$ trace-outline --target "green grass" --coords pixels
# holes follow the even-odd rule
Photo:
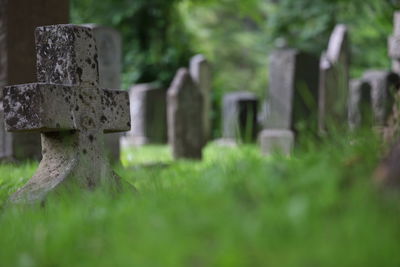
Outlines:
[[[380,156],[380,145],[376,138],[362,135],[356,137],[343,137],[327,142],[302,144],[291,158],[276,155],[262,158],[256,146],[245,146],[237,148],[223,148],[213,145],[206,147],[203,162],[172,161],[167,147],[147,147],[123,152],[123,166],[116,166],[117,173],[137,187],[138,195],[127,192],[112,197],[100,189],[91,193],[79,191],[50,197],[45,207],[35,206],[5,206],[0,215],[0,266],[207,266],[400,266],[400,200],[397,194],[384,194],[375,190],[370,178]],[[0,204],[33,173],[36,163],[17,165],[0,165]]]

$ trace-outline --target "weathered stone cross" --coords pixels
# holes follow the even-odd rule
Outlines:
[[[74,184],[84,188],[92,188],[105,182],[118,187],[120,178],[112,171],[104,151],[103,133],[126,131],[130,129],[129,97],[127,92],[122,91],[102,89],[98,87],[99,80],[97,54],[97,48],[90,28],[73,25],[55,25],[36,28],[37,71],[38,83],[9,86],[4,89],[4,105],[6,125],[7,130],[14,132],[40,132],[42,140],[42,150],[43,158],[36,173],[27,184],[17,191],[11,198],[11,202],[30,202],[43,199],[52,190]]]

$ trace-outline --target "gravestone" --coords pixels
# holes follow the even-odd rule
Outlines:
[[[203,101],[204,105],[203,110],[203,123],[205,143],[210,138],[211,134],[210,114],[211,110],[211,88],[212,84],[211,71],[211,67],[210,65],[203,55],[200,54],[193,57],[190,62],[190,73],[194,82],[196,83],[200,90],[203,95]]]
[[[373,112],[371,92],[372,92],[370,83],[364,79],[353,79],[350,81],[349,92],[348,116],[349,122],[349,127],[353,130],[361,126],[373,126]]]
[[[267,129],[260,132],[259,141],[261,146],[261,150],[264,155],[269,155],[273,153],[280,153],[286,155],[290,155],[293,148],[294,142],[294,135],[293,131],[289,130],[279,129]]]
[[[388,50],[389,56],[392,60],[392,71],[400,75],[400,12],[395,12],[394,15],[394,31],[392,36],[389,36],[388,43]]]
[[[0,91],[2,91],[3,87],[12,84],[20,84],[36,81],[35,72],[36,56],[34,48],[34,31],[36,27],[46,25],[68,23],[69,17],[69,0],[0,0]],[[40,159],[41,155],[40,140],[40,135],[36,133],[9,133],[5,131],[4,126],[3,97],[0,93],[0,159],[7,159],[14,158],[19,160],[24,159]]]
[[[247,142],[251,142],[255,140],[257,135],[257,119],[258,101],[257,97],[253,93],[245,91],[239,91],[237,92],[229,93],[224,96],[223,100],[222,121],[223,137],[224,139]]]
[[[89,189],[104,183],[109,184],[113,188],[118,187],[119,177],[112,171],[104,149],[104,133],[130,130],[129,98],[128,93],[123,91],[99,88],[98,57],[96,45],[91,29],[86,27],[71,25],[55,25],[36,28],[37,70],[38,83],[24,84],[5,87],[4,92],[4,104],[6,127],[8,131],[17,132],[41,132],[43,157],[35,174],[28,182],[11,197],[11,202],[31,202],[44,199],[49,192],[61,188],[68,188],[70,184]]]
[[[327,128],[334,126],[339,125],[345,121],[347,116],[347,109],[349,85],[349,67],[350,55],[348,39],[348,31],[346,25],[337,25],[334,30],[330,38],[327,51],[322,54],[320,61],[319,104],[319,128],[321,132],[328,130]]]
[[[399,75],[393,72],[381,70],[368,70],[363,75],[363,79],[368,82],[371,88],[371,98],[374,121],[375,126],[381,126],[385,125],[387,119],[391,112],[394,102],[394,93],[397,89],[400,81]]]
[[[178,69],[178,71],[167,93],[167,107],[168,129],[168,136],[172,149],[174,158],[179,159],[183,158],[190,159],[202,159],[202,149],[204,144],[203,133],[203,96],[199,89],[192,79],[189,71],[185,68]]]
[[[131,120],[132,128],[123,139],[124,146],[134,146],[150,144],[161,144],[166,143],[167,139],[166,106],[166,90],[152,83],[148,83],[146,84],[139,84],[131,87],[129,91],[131,107]]]
[[[294,49],[285,48],[276,50],[270,55],[269,62],[269,89],[267,93],[268,97],[268,108],[264,128],[273,129],[287,129],[293,130],[298,128],[300,122],[308,122],[317,120],[318,104],[318,60],[312,56]],[[317,129],[316,122],[313,128]],[[316,120],[310,120],[313,116]]]
[[[122,64],[121,60],[122,56],[122,42],[120,33],[116,30],[110,27],[102,26],[94,24],[87,24],[86,26],[91,28],[95,38],[98,51],[99,75],[99,87],[104,88],[121,89],[121,68]],[[120,158],[120,133],[113,133],[105,136],[106,150],[112,161],[118,161]]]

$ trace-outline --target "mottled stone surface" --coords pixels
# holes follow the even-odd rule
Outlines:
[[[211,67],[208,61],[203,55],[199,54],[191,58],[190,65],[190,73],[194,82],[196,83],[200,90],[203,95],[203,101],[204,105],[203,110],[203,123],[204,133],[203,135],[206,143],[210,139],[211,135],[211,123],[210,119],[211,113],[211,96],[212,82]]]
[[[129,91],[131,107],[131,120],[132,128],[123,139],[123,146],[137,146],[149,144],[159,144],[166,143],[167,139],[167,132],[166,99],[166,90],[153,83],[148,83],[146,84],[139,84],[131,87]]]
[[[259,141],[261,146],[261,150],[264,155],[269,155],[275,153],[280,153],[286,155],[290,155],[294,145],[294,133],[290,130],[266,129],[259,134]]]
[[[325,131],[332,126],[339,125],[345,121],[347,116],[347,108],[349,85],[349,68],[350,54],[348,36],[348,31],[346,25],[337,25],[334,30],[330,38],[327,51],[322,54],[320,61],[319,98],[319,127],[320,131]]]
[[[91,28],[95,39],[98,51],[99,75],[99,84],[101,88],[114,89],[121,89],[122,55],[122,42],[120,33],[116,30],[110,27],[93,24],[87,24],[86,26]],[[120,141],[121,133],[113,133],[105,136],[106,149],[111,161],[118,161],[120,158]]]
[[[354,129],[359,127],[362,125],[366,126],[367,125],[372,126],[373,111],[371,95],[371,86],[369,82],[363,79],[352,79],[350,82],[349,100],[348,107],[348,113],[349,125],[350,129]]]
[[[202,94],[197,86],[193,81],[189,72],[185,67],[178,70],[178,71],[167,93],[167,109],[168,135],[169,141],[172,148],[173,155],[175,159],[202,159],[202,149],[204,144],[203,133],[203,98]]]
[[[399,86],[399,82],[400,80],[399,75],[393,72],[381,70],[369,70],[364,73],[363,78],[366,82],[368,82],[371,88],[371,97],[373,112],[374,122],[377,126],[381,126],[385,125],[387,118],[391,111],[394,101],[393,97],[395,92]]]
[[[26,83],[36,81],[36,57],[35,50],[34,31],[36,27],[46,25],[53,24],[68,23],[69,17],[69,0],[0,0],[0,92],[5,85]],[[0,94],[0,159],[8,158],[25,159],[40,159],[41,155],[40,142],[40,135],[37,133],[9,133],[5,131],[3,120],[4,116],[3,111],[2,97]]]
[[[39,27],[36,31],[37,67],[39,83],[11,86],[4,88],[4,103],[6,126],[8,130],[18,132],[41,132],[43,158],[38,169],[33,177],[10,198],[12,202],[32,202],[38,200],[43,200],[50,191],[73,184],[85,188],[92,188],[102,183],[106,183],[116,187],[119,183],[119,177],[115,175],[111,168],[104,149],[104,133],[130,130],[129,96],[127,92],[115,90],[105,90],[98,87],[99,80],[98,71],[97,49],[91,29],[74,25],[53,25],[55,26]]]
[[[281,129],[296,129],[299,122],[311,121],[311,118],[317,119],[318,85],[318,59],[294,49],[279,49],[271,53],[269,60],[269,75],[268,102],[266,114],[266,119],[263,124],[264,128]],[[316,123],[313,125],[316,127]]]
[[[257,121],[258,99],[253,93],[245,91],[240,91],[231,93],[225,95],[223,99],[222,122],[223,138],[235,140],[239,142],[251,142],[255,140],[257,136]]]

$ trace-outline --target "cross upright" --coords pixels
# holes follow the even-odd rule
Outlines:
[[[89,189],[104,183],[118,187],[120,178],[112,171],[104,150],[104,133],[128,131],[130,127],[130,120],[129,97],[127,92],[122,91],[99,88],[98,60],[96,44],[91,29],[86,27],[73,25],[51,25],[53,26],[38,27],[35,32],[37,59],[37,71],[38,83],[9,86],[4,89],[4,104],[6,128],[12,132],[40,132],[42,141],[42,160],[37,171],[27,184],[20,189],[11,197],[10,202],[32,202],[38,200],[43,200],[50,191],[73,184]]]

